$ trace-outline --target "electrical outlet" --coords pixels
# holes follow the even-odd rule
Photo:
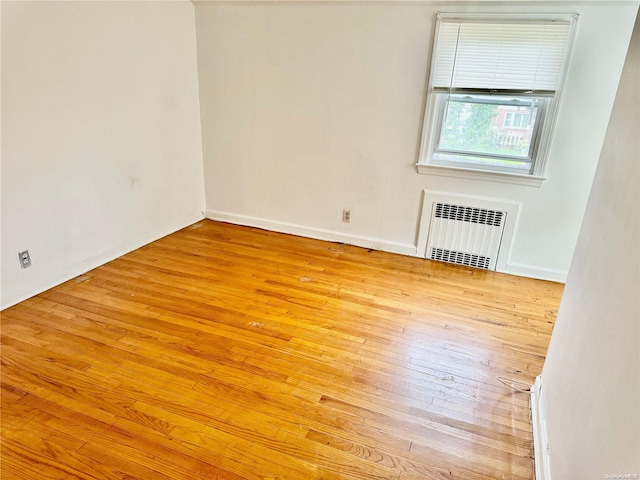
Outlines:
[[[344,209],[343,212],[342,217],[342,221],[348,223],[350,223],[351,215],[351,210],[347,209]]]
[[[20,262],[21,268],[25,269],[31,266],[31,259],[28,250],[21,252],[18,253]]]

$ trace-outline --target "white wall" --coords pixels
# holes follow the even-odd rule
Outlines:
[[[545,406],[551,473],[552,479],[602,479],[615,474],[634,474],[640,477],[640,294],[640,137],[640,22],[635,29],[582,227],[541,378],[543,402]]]
[[[3,308],[199,219],[204,205],[204,192],[196,56],[194,6],[189,2],[2,2],[2,164],[1,204],[2,232],[2,304]],[[17,252],[29,248],[34,266],[21,271]]]
[[[367,3],[197,3],[196,7],[207,216],[405,253],[415,253],[422,189],[494,197],[523,203],[507,271],[563,280],[568,269],[602,144],[638,3],[586,4],[582,2],[519,6],[510,1],[501,7],[491,4]],[[575,46],[550,157],[549,178],[541,188],[417,174],[415,169],[435,15],[437,11],[528,12],[576,12],[581,14]],[[352,209],[351,224],[341,222],[342,208]]]

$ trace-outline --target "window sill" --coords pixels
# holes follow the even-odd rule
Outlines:
[[[418,173],[422,174],[442,176],[494,182],[506,183],[536,187],[541,187],[546,178],[538,176],[517,174],[502,172],[479,170],[456,167],[430,165],[419,163],[415,165],[417,166]]]

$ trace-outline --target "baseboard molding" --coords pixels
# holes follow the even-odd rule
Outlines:
[[[335,231],[270,220],[262,218],[231,213],[211,210],[204,212],[207,219],[240,225],[260,228],[281,233],[291,234],[299,236],[321,240],[344,243],[351,245],[394,253],[415,256],[417,251],[415,245],[392,242],[368,237],[353,235]]]
[[[564,271],[524,264],[513,262],[507,262],[506,266],[503,270],[499,270],[500,272],[542,280],[551,281],[561,283],[566,283],[568,272]]]
[[[94,257],[90,258],[49,275],[33,283],[28,291],[11,292],[7,295],[8,299],[2,297],[2,303],[0,310],[3,310],[76,277],[130,252],[199,221],[204,218],[202,211],[191,215],[180,221],[175,222],[136,238]]]
[[[267,219],[263,218],[212,210],[207,210],[204,215],[207,219],[240,225],[254,227],[282,233],[291,234],[314,239],[337,242],[394,253],[412,256],[421,256],[416,245],[393,242],[367,237],[348,234],[340,232]],[[506,268],[497,270],[500,272],[525,277],[562,283],[566,282],[567,272],[507,261]]]
[[[546,413],[542,393],[542,376],[537,376],[532,389],[534,390],[530,397],[534,445],[535,480],[551,480],[548,450],[548,445],[546,423]]]

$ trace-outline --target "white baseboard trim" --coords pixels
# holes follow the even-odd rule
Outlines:
[[[534,445],[535,480],[551,480],[550,467],[548,451],[548,441],[546,423],[546,413],[542,393],[542,376],[537,376],[532,388],[534,391],[530,397]]]
[[[199,221],[204,218],[202,212],[197,212],[185,218],[136,238],[101,254],[65,268],[34,282],[28,290],[11,292],[3,298],[0,310],[3,310],[76,277],[143,246]]]
[[[552,269],[514,262],[507,262],[506,267],[502,270],[498,270],[501,272],[525,277],[562,283],[566,283],[568,272],[559,270]]]
[[[207,219],[240,225],[260,228],[281,233],[291,234],[304,237],[333,242],[339,242],[351,245],[394,253],[415,256],[418,250],[415,245],[386,241],[368,237],[353,235],[335,231],[322,229],[250,216],[212,210],[208,210],[204,213]]]

